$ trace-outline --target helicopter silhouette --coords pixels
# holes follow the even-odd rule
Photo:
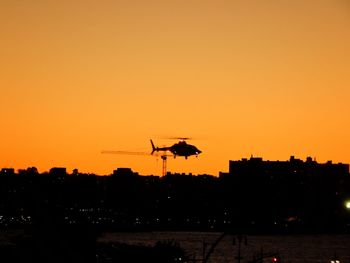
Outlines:
[[[177,155],[178,156],[182,156],[186,159],[190,156],[194,155],[198,156],[202,151],[199,150],[196,146],[189,144],[185,141],[189,139],[190,138],[176,138],[180,140],[179,142],[172,145],[173,146],[165,147],[156,147],[153,142],[152,139],[150,141],[152,146],[152,150],[151,155],[153,155],[155,151],[156,152],[162,151],[163,152],[171,152],[175,159]]]

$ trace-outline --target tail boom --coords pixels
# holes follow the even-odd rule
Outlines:
[[[165,151],[163,152],[167,151],[171,151],[171,147],[163,147],[159,148],[161,147],[156,147],[153,142],[154,141],[150,140],[152,148],[152,150],[151,154],[152,156],[154,152]]]

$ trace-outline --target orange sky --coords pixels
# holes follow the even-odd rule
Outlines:
[[[68,172],[77,167],[80,171],[107,174],[117,167],[130,167],[141,174],[161,174],[161,161],[154,157],[140,156],[102,155],[100,150],[150,151],[150,137],[160,146],[175,142],[158,138],[166,136],[194,137],[191,142],[204,152],[198,158],[168,160],[168,170],[172,172],[184,172],[217,174],[228,169],[228,161],[256,155],[271,160],[287,160],[291,154],[303,159],[307,156],[315,157],[320,162],[332,161],[350,163],[350,3],[346,0],[178,0],[174,1],[114,0],[2,0],[0,4],[0,111],[2,125],[0,131],[0,167],[26,168],[35,165],[41,173],[55,166],[67,167]]]

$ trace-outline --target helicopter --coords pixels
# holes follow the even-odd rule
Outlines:
[[[165,147],[156,147],[151,138],[150,140],[152,148],[152,150],[151,154],[148,152],[144,152],[122,151],[103,151],[100,153],[107,154],[112,154],[135,155],[147,155],[160,156],[163,162],[162,171],[162,175],[165,176],[167,172],[167,157],[172,156],[176,159],[176,156],[182,156],[186,159],[190,156],[194,155],[198,156],[201,152],[198,148],[193,145],[189,144],[185,141],[189,139],[190,138],[174,138],[179,140],[179,142],[172,145],[173,146]],[[159,154],[153,154],[156,152],[162,152]]]
[[[152,150],[151,155],[153,155],[155,151],[156,152],[162,151],[165,152],[171,152],[175,159],[177,155],[178,156],[182,156],[186,159],[190,156],[194,155],[198,156],[201,152],[196,146],[189,144],[185,141],[189,139],[190,138],[176,138],[179,139],[179,142],[172,145],[173,146],[165,147],[156,147],[151,138],[150,141],[152,146]]]

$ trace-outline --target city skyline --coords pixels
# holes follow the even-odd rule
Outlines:
[[[153,174],[143,174],[131,167],[114,167],[114,169],[104,174],[98,174],[91,171],[80,171],[77,167],[72,170],[69,170],[65,167],[50,167],[48,170],[42,171],[35,166],[17,169],[14,167],[0,167],[0,174],[5,175],[24,174],[40,174],[63,175],[89,175],[102,176],[123,175],[128,177],[139,176],[152,176],[163,177],[168,175],[208,176],[219,177],[236,175],[245,176],[252,174],[256,176],[264,176],[267,174],[281,176],[288,176],[292,173],[297,174],[297,173],[314,175],[323,176],[325,175],[333,177],[337,174],[350,175],[349,164],[341,162],[336,163],[329,159],[326,163],[321,163],[309,156],[304,159],[300,159],[294,156],[290,156],[289,159],[283,160],[268,160],[261,157],[251,156],[248,158],[243,158],[236,160],[228,160],[228,167],[219,171],[217,174],[201,173],[203,174],[186,173],[182,171],[167,171],[164,175],[159,171]],[[309,172],[313,170],[315,172]]]
[[[160,139],[166,137],[191,137],[202,153],[199,157],[168,159],[168,171],[215,175],[227,168],[227,161],[253,155],[275,160],[287,160],[291,154],[303,158],[310,156],[322,163],[329,161],[350,163],[350,126],[347,120],[350,113],[350,76],[350,5],[344,0],[296,1],[197,1],[84,1],[80,0],[52,2],[37,0],[33,1],[1,1],[0,6],[0,57],[0,83],[2,127],[0,131],[0,167],[12,167],[19,169],[35,166],[41,171],[47,171],[52,167],[66,167],[68,171],[77,168],[83,172],[106,174],[118,167],[130,167],[141,174],[160,174],[162,163],[160,158],[141,156],[103,155],[102,150],[141,151],[152,151],[149,139],[153,139],[158,146],[171,145],[175,141]]]
[[[60,222],[62,226],[92,226],[107,231],[120,229],[152,231],[162,230],[215,231],[235,231],[253,234],[262,233],[277,234],[288,233],[292,234],[323,233],[349,233],[349,205],[350,201],[349,190],[350,183],[349,164],[318,163],[309,158],[303,161],[292,156],[289,161],[265,161],[261,158],[252,157],[229,162],[229,173],[221,173],[218,177],[210,175],[175,174],[169,173],[164,176],[146,175],[142,176],[128,168],[119,168],[107,176],[80,173],[76,170],[71,174],[64,168],[53,168],[47,173],[40,173],[33,167],[15,174],[13,169],[0,169],[0,182],[2,187],[0,226],[41,226],[43,218],[52,222]],[[49,213],[50,217],[42,216]]]

